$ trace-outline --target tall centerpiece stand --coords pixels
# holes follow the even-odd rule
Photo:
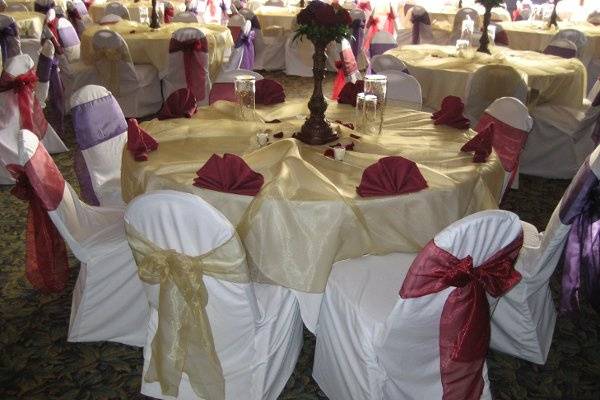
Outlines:
[[[557,4],[558,4],[560,0],[554,0],[554,5],[553,12],[552,12],[548,26],[548,28],[551,28],[553,26],[558,29],[558,25],[557,20],[558,19],[557,12]]]
[[[308,6],[299,12],[297,16],[298,27],[294,39],[299,40],[306,38],[314,44],[313,67],[313,73],[314,87],[312,95],[308,103],[310,114],[300,131],[293,136],[306,144],[319,145],[328,143],[338,139],[331,126],[325,118],[325,112],[327,108],[327,103],[323,95],[322,84],[325,75],[326,59],[325,51],[328,44],[333,41],[340,43],[344,38],[349,38],[351,34],[351,18],[348,11],[337,5],[332,5],[318,1],[311,1]]]
[[[485,9],[485,11],[480,41],[480,45],[477,51],[489,54],[491,54],[489,48],[489,44],[488,27],[490,23],[491,19],[491,12],[492,8],[501,6],[502,0],[477,0],[476,2],[481,4]]]
[[[150,20],[150,28],[154,29],[158,29],[160,27],[159,18],[157,10],[157,0],[152,0],[152,8]]]

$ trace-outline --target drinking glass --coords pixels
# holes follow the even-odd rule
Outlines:
[[[365,93],[360,91],[357,95],[355,111],[354,118],[355,129],[359,132],[363,132],[364,122],[364,105]]]
[[[240,120],[251,121],[255,121],[255,77],[250,75],[240,75],[235,77],[235,93],[238,106],[238,112]]]
[[[368,94],[375,95],[377,98],[376,108],[377,117],[379,122],[377,132],[381,133],[384,115],[386,101],[386,97],[387,77],[384,75],[365,75],[364,85],[365,93]]]
[[[364,120],[363,131],[364,133],[370,135],[376,135],[380,133],[381,129],[381,120],[378,111],[378,99],[376,95],[371,94],[367,94],[364,96],[363,107],[363,122]]]
[[[489,25],[487,29],[489,41],[490,44],[493,45],[495,44],[496,30],[496,26],[492,25]]]

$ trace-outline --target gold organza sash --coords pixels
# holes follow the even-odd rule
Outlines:
[[[137,264],[140,278],[148,284],[160,284],[158,311],[158,327],[152,343],[152,355],[148,369],[144,378],[146,382],[160,382],[162,394],[177,397],[183,371],[187,374],[194,392],[200,397],[207,400],[221,400],[225,398],[224,379],[222,370],[215,348],[209,321],[205,310],[208,300],[208,293],[203,281],[204,274],[220,279],[240,283],[249,281],[244,250],[237,235],[210,252],[196,257],[191,257],[172,250],[165,250],[158,247],[145,238],[130,225],[126,224],[126,234]]]
[[[131,65],[132,63],[130,56],[126,48],[94,48],[94,62],[103,81],[106,85],[108,89],[113,95],[118,96],[120,92],[120,84],[119,67],[122,61]]]

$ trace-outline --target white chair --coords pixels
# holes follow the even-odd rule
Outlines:
[[[588,40],[585,34],[581,31],[574,29],[565,29],[559,31],[554,37],[553,39],[565,39],[570,41],[574,43],[577,47],[577,57],[581,59],[585,66],[590,60],[584,60],[584,49],[587,44]]]
[[[302,324],[297,301],[289,289],[273,285],[229,282],[205,269],[202,279],[208,293],[206,314],[215,349],[225,382],[225,398],[233,400],[244,399],[255,400],[276,399],[284,387],[294,368],[302,343]],[[220,213],[201,198],[191,194],[172,191],[156,191],[138,197],[129,204],[125,214],[126,224],[138,235],[158,249],[168,249],[181,254],[177,257],[196,257],[207,253],[226,244],[238,249],[242,246],[231,223]],[[158,357],[151,345],[161,317],[158,312],[164,297],[160,296],[161,284],[144,283],[151,312],[147,330],[147,340],[144,349],[144,376],[153,357]],[[181,377],[177,399],[200,399],[191,386],[188,374],[184,372]],[[174,398],[163,394],[159,382],[148,382],[143,377],[141,393],[156,398]],[[247,268],[244,258],[238,264],[242,271]],[[200,365],[198,373],[210,374]]]
[[[88,12],[84,2],[80,0],[73,0],[71,1],[67,1],[67,12],[69,19],[71,23],[74,27],[80,38],[85,28],[94,23],[90,16]]]
[[[384,31],[379,31],[374,35],[370,44],[369,51],[370,58],[383,54],[387,51],[397,47],[396,41],[392,35],[388,32]]]
[[[600,147],[598,147],[583,164],[556,208],[544,232],[539,233],[533,225],[523,222],[525,242],[516,266],[522,277],[521,282],[500,299],[492,317],[491,348],[522,359],[539,364],[545,364],[551,343],[556,319],[556,312],[549,286],[549,281],[561,259],[577,206],[575,203],[590,195],[590,182],[595,182],[596,187],[600,178]]]
[[[287,37],[285,48],[285,74],[293,76],[309,77],[313,76],[312,68],[313,64],[312,58],[314,53],[314,45],[307,39],[299,39],[294,40],[294,34],[292,33]]]
[[[391,70],[403,72],[408,72],[407,65],[402,61],[396,57],[388,54],[380,54],[382,55],[377,55],[371,59],[371,70],[376,73],[380,71],[387,71]]]
[[[465,116],[474,124],[477,122],[487,108],[497,99],[503,97],[513,97],[519,100],[523,103],[527,103],[528,86],[521,76],[514,68],[504,65],[487,65],[480,68],[470,77],[465,90]],[[493,81],[493,85],[489,83]]]
[[[284,29],[279,26],[270,26],[265,28],[253,29],[256,35],[255,42],[255,69],[260,70],[275,71],[285,69],[286,63],[285,51],[286,41],[286,34]]]
[[[45,40],[41,48],[36,71],[38,78],[38,83],[35,89],[36,96],[38,99],[42,108],[46,108],[46,102],[48,98],[50,87],[50,83],[55,54],[55,48],[51,41]]]
[[[551,42],[544,50],[543,54],[554,55],[563,58],[569,59],[577,56],[578,49],[576,44],[571,41],[567,39],[555,38]]]
[[[54,0],[35,0],[33,6],[33,11],[44,14],[47,14],[49,10],[55,9],[55,4]]]
[[[194,23],[199,23],[200,21],[198,15],[190,11],[183,11],[185,12],[180,12],[176,14],[173,18],[173,22]]]
[[[224,71],[228,71],[242,68],[251,70],[254,69],[254,35],[250,21],[245,21],[244,25],[241,31],[235,46],[231,50],[231,54],[227,63],[222,67]]]
[[[231,32],[231,33],[235,43],[236,42],[246,22],[246,18],[242,15],[240,14],[236,14],[230,17],[227,25]]]
[[[122,20],[122,19],[119,15],[113,14],[106,14],[100,19],[99,24],[102,25],[110,25],[115,24]]]
[[[106,5],[105,10],[105,15],[107,15],[111,14],[119,16],[121,19],[130,20],[130,15],[128,10],[123,4],[116,2],[111,2]]]
[[[68,63],[76,63],[80,58],[80,41],[76,30],[68,19],[56,16],[53,8],[47,13],[45,25],[42,38],[53,40],[55,45],[61,47],[64,53],[65,54],[60,57],[61,65],[62,66]]]
[[[600,106],[592,106],[593,99],[583,101],[582,106],[576,108],[552,105],[539,105],[532,110],[532,116],[534,120],[534,125],[527,145],[524,150],[521,161],[521,169],[522,173],[550,178],[569,179],[573,177],[581,164],[594,148],[592,135],[600,117]],[[600,82],[591,91],[597,93],[600,89]]]
[[[420,84],[414,77],[401,71],[393,70],[382,70],[377,73],[387,77],[387,82],[386,101],[389,100],[392,102],[399,102],[411,108],[420,110],[422,105],[422,93]]]
[[[208,95],[211,87],[211,83],[208,71],[208,45],[207,40],[204,34],[200,29],[192,27],[188,27],[179,29],[173,33],[169,51],[169,61],[168,66],[162,77],[162,90],[164,98],[168,99],[171,94],[179,89],[186,88],[190,90],[194,95],[198,105],[203,105],[208,104]],[[192,53],[189,57],[185,53]]]
[[[441,330],[450,328],[443,325],[449,316],[442,317],[443,310],[457,290],[464,291],[470,284],[458,290],[451,284],[439,284],[439,291],[418,297],[404,291],[407,280],[414,285],[414,276],[429,263],[440,268],[449,268],[446,263],[472,261],[465,265],[477,268],[502,252],[507,252],[507,272],[511,271],[522,241],[522,229],[518,217],[510,212],[495,210],[472,214],[452,224],[436,235],[420,254],[395,253],[384,256],[369,256],[335,263],[328,281],[319,316],[313,375],[321,390],[332,400],[370,399],[441,399],[445,389],[442,385],[441,365],[448,366],[454,373],[453,377],[446,376],[444,386],[455,391],[456,398],[467,398],[474,393],[457,389],[453,382],[466,379],[464,388],[481,391],[481,399],[491,399],[485,361],[487,343],[483,342],[476,357],[461,364],[442,353]],[[479,328],[469,336],[474,341],[485,340],[485,332]],[[493,309],[497,300],[487,295],[487,302],[481,306]],[[401,289],[407,297],[397,296]]]
[[[110,92],[101,86],[87,85],[75,92],[70,99],[70,107],[76,142],[78,146],[74,158],[74,166],[83,198],[89,205],[103,206],[124,207],[124,202],[121,195],[121,163],[123,150],[127,140],[127,122],[117,102]]]
[[[430,44],[435,42],[435,38],[434,38],[429,15],[423,6],[413,6],[408,12],[406,16],[407,18],[407,23],[404,29],[399,30],[397,37],[397,45],[416,44]]]
[[[0,12],[2,12],[6,11],[7,7],[7,5],[6,0],[0,0]]]
[[[588,15],[587,22],[588,22],[596,26],[600,25],[600,10],[594,10]]]
[[[156,113],[162,105],[162,98],[160,86],[160,82],[156,68],[151,65],[133,65],[127,44],[118,33],[108,30],[98,30],[92,38],[92,45],[95,57],[94,66],[103,86],[107,87],[116,98],[126,117],[140,117]]]
[[[8,15],[0,14],[0,35],[2,35],[2,48],[0,48],[0,60],[3,64],[7,63],[9,58],[13,57],[22,53],[21,45],[21,41],[18,30],[18,26],[14,18]]]
[[[17,163],[18,153],[18,135],[20,130],[26,128],[33,129],[47,148],[50,153],[59,153],[68,151],[68,149],[57,134],[51,125],[46,122],[40,102],[35,95],[36,91],[35,81],[31,81],[30,85],[17,89],[19,90],[10,89],[0,92],[0,150],[0,184],[12,184],[14,181],[4,168],[7,165]],[[1,80],[3,84],[10,88],[10,84],[18,77],[26,75],[35,75],[35,67],[32,59],[27,54],[21,54],[10,58],[2,71]],[[21,96],[30,100],[26,109],[20,109],[18,100]]]
[[[81,264],[79,275],[74,288],[69,325],[68,340],[72,342],[103,341],[112,341],[135,346],[142,346],[145,339],[145,327],[148,316],[148,308],[142,284],[138,277],[131,251],[125,237],[123,218],[123,208],[106,208],[89,206],[79,200],[76,192],[63,178],[53,161],[35,134],[23,129],[19,135],[19,155],[17,164],[25,167],[25,171],[36,193],[54,199],[54,204],[48,208],[48,215],[64,240]]]

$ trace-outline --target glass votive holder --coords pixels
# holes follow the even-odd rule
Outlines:
[[[365,93],[361,92],[357,94],[355,110],[354,118],[354,122],[355,128],[358,132],[362,132],[364,125],[364,105]]]
[[[367,94],[364,96],[363,107],[363,133],[369,135],[376,135],[380,133],[381,122],[378,111],[378,97],[372,94]]]
[[[249,75],[240,75],[235,77],[234,83],[236,100],[238,105],[238,113],[241,120],[251,121],[255,120],[255,85],[256,77]]]
[[[338,146],[340,147],[335,147],[333,148],[334,154],[334,159],[338,161],[343,161],[345,157],[346,152],[346,148],[342,146]]]
[[[470,47],[470,41],[468,40],[462,39],[458,39],[456,42],[456,50],[458,51],[466,49]]]
[[[379,123],[378,130],[380,134],[383,122],[386,101],[387,79],[386,75],[366,75],[364,81],[364,90],[366,94],[376,95],[377,99],[376,110]]]

